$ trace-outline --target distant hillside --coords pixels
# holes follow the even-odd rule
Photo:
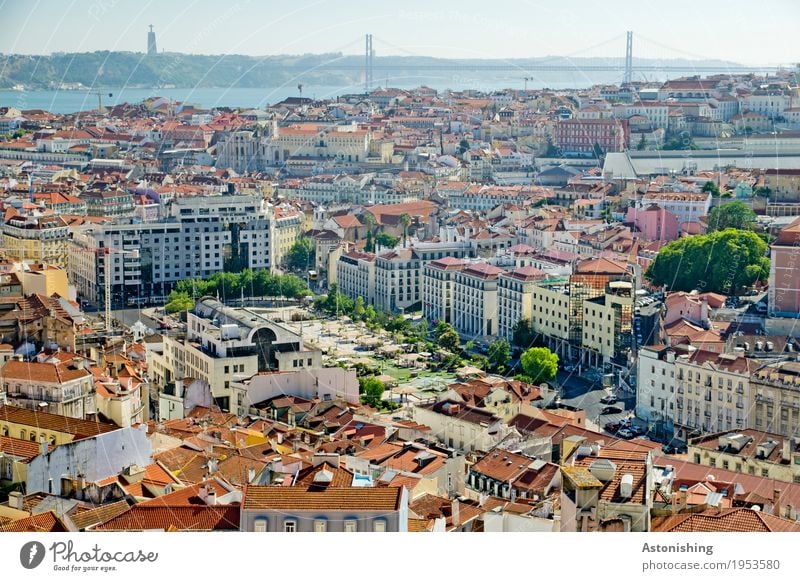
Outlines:
[[[9,88],[18,84],[33,89],[54,89],[65,83],[80,83],[86,86],[159,88],[165,86],[188,87],[232,87],[255,88],[280,86],[284,84],[301,82],[309,84],[347,86],[360,84],[362,77],[363,56],[354,55],[328,54],[294,56],[194,55],[169,53],[147,56],[141,53],[100,51],[91,53],[57,54],[47,56],[5,55],[0,70],[0,88]],[[539,73],[535,79],[541,83],[569,82],[581,76],[582,67],[621,64],[621,59],[551,57],[505,60],[451,60],[426,57],[390,56],[375,58],[375,84],[383,84],[387,72],[379,70],[381,66],[393,66],[390,79],[412,77],[421,81],[432,79],[439,84],[447,82],[449,74],[424,68],[446,66],[456,63],[469,75],[469,82],[494,82],[498,79],[516,79],[524,75],[526,65],[542,64],[567,66],[571,70]],[[694,67],[718,67],[720,72],[736,64],[723,61],[692,61],[675,59],[660,61],[635,58],[635,64],[658,66],[685,66],[688,72]],[[614,82],[619,75],[614,72],[591,73],[591,82]],[[494,63],[519,65],[519,72],[482,70]],[[651,75],[648,80],[658,80],[656,75]]]

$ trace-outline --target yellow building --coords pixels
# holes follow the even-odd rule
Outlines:
[[[66,269],[67,265],[68,247],[70,232],[68,225],[60,216],[27,217],[16,215],[8,219],[3,225],[3,248],[6,258],[18,260],[53,264]]]
[[[69,298],[69,284],[67,272],[64,268],[50,264],[32,264],[28,265],[18,264],[18,275],[22,283],[22,290],[24,295],[37,294],[49,296],[56,294],[62,297]]]
[[[0,436],[15,438],[32,442],[41,442],[40,438],[50,445],[59,445],[71,442],[78,436],[87,437],[109,432],[119,428],[114,425],[96,421],[79,419],[7,405],[2,405],[0,409]]]

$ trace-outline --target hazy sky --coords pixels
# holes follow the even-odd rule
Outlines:
[[[797,41],[800,6],[798,0],[640,0],[608,0],[595,2],[584,0],[409,0],[403,1],[365,0],[185,0],[0,0],[0,53],[45,54],[58,51],[75,52],[102,50],[145,51],[148,24],[155,25],[159,50],[195,53],[268,55],[330,52],[361,53],[364,45],[364,33],[373,33],[376,55],[405,54],[451,57],[499,58],[556,55],[583,56],[624,56],[626,30],[634,30],[634,56],[660,58],[719,58],[747,64],[787,64],[800,61],[800,45]]]

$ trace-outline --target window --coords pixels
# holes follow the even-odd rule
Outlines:
[[[326,532],[327,530],[327,521],[324,519],[316,519],[314,522],[314,532]]]
[[[284,521],[284,532],[291,533],[296,532],[296,521],[290,520],[286,520],[288,521]]]
[[[386,521],[381,519],[379,519],[374,521],[373,526],[373,531],[376,532],[386,532]]]
[[[353,519],[349,519],[344,521],[344,532],[357,532],[357,521]]]
[[[254,522],[254,532],[267,532],[267,519],[263,518],[256,518]]]

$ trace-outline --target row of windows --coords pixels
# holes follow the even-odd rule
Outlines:
[[[254,532],[266,532],[269,530],[268,525],[268,519],[263,517],[257,517],[254,521]],[[297,520],[291,519],[284,519],[282,525],[283,532],[292,533],[298,531],[298,524]],[[313,521],[313,532],[328,532],[328,519],[320,518]],[[358,532],[359,528],[359,522],[355,519],[344,519],[343,532]],[[372,522],[372,532],[386,532],[387,528],[387,524],[385,520],[381,519],[377,519]]]

